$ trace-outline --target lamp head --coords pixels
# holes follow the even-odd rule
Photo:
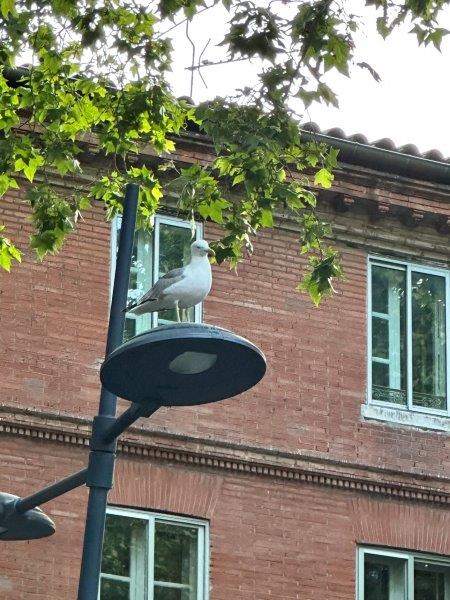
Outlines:
[[[266,365],[264,356],[258,348],[245,339],[219,327],[201,324],[179,323],[171,325],[161,326],[137,336],[120,346],[107,357],[101,368],[100,377],[105,388],[116,395],[131,402],[144,403],[151,399],[163,406],[184,406],[208,403],[230,398],[251,388],[264,376]]]

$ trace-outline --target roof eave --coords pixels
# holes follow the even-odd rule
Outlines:
[[[384,149],[369,145],[362,144],[354,141],[334,137],[320,133],[302,130],[302,140],[322,142],[340,150],[339,157],[339,162],[370,168],[374,170],[419,180],[435,182],[441,184],[450,185],[450,164],[406,154],[393,150]]]

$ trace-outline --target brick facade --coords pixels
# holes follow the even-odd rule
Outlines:
[[[268,372],[261,384],[241,397],[201,407],[162,409],[130,430],[121,440],[111,504],[199,517],[210,521],[210,600],[270,600],[354,599],[355,595],[355,553],[357,544],[369,544],[450,555],[449,521],[450,489],[450,439],[448,433],[366,419],[360,414],[367,395],[367,257],[370,253],[407,258],[428,264],[449,265],[448,234],[442,224],[450,215],[450,189],[343,165],[332,193],[320,195],[319,209],[334,225],[334,243],[341,249],[346,280],[338,283],[338,293],[317,309],[295,289],[305,262],[298,255],[294,225],[281,215],[278,229],[258,235],[254,255],[239,267],[237,275],[224,266],[214,268],[212,291],[204,306],[204,321],[234,330],[259,345],[268,359]],[[110,284],[110,232],[100,207],[92,209],[60,254],[37,265],[29,254],[12,275],[0,273],[0,325],[2,388],[0,411],[0,489],[20,496],[84,467],[87,458],[90,424],[98,403],[98,372],[104,351]],[[4,544],[0,552],[0,598],[7,600],[75,599],[87,494],[84,487],[48,504],[44,510],[56,521],[57,533],[47,540]],[[11,236],[25,243],[29,233],[24,206],[13,193],[1,210]],[[185,145],[178,158],[186,162],[207,158],[205,152]],[[214,238],[218,231],[206,224],[205,238]]]

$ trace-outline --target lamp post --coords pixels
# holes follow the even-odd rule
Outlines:
[[[90,488],[89,494],[78,595],[78,600],[97,600],[100,572],[108,490],[112,488],[117,438],[140,417],[148,417],[162,406],[186,406],[218,401],[234,396],[254,386],[264,375],[266,367],[265,358],[259,349],[248,341],[226,330],[213,326],[187,323],[162,326],[139,335],[122,344],[138,198],[138,186],[129,183],[126,190],[122,223],[119,242],[105,356],[99,375],[102,383],[98,415],[93,420],[88,467],[25,498],[0,492],[0,540],[14,540],[35,539],[52,535],[55,531],[55,524],[37,506],[85,484]],[[119,417],[115,417],[117,395],[132,403]]]

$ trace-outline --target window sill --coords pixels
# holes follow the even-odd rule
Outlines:
[[[439,416],[381,406],[363,404],[361,408],[361,414],[363,418],[373,420],[388,422],[423,429],[427,429],[450,433],[450,418],[445,416]]]

